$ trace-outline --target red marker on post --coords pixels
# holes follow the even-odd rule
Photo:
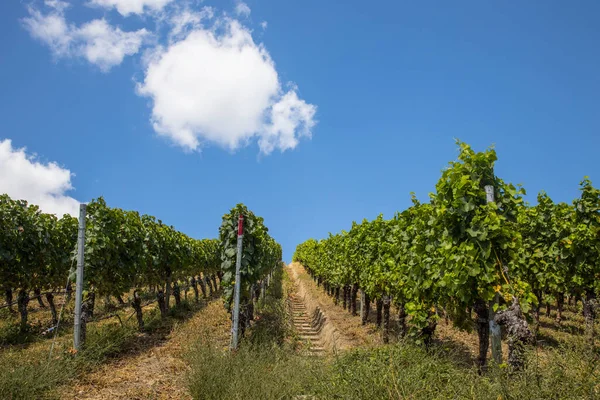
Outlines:
[[[243,215],[240,215],[238,221],[238,236],[242,236],[243,234],[243,223],[244,219]]]

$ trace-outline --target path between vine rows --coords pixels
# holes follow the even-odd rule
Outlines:
[[[296,287],[296,293],[301,292],[305,303],[311,303],[311,307],[319,307],[327,316],[329,322],[340,335],[341,339],[337,347],[343,349],[357,347],[374,347],[382,344],[381,332],[377,329],[375,324],[376,314],[373,303],[367,325],[362,325],[360,316],[352,316],[339,305],[335,305],[333,299],[326,294],[322,287],[318,287],[301,264],[295,262],[288,265],[286,270]],[[437,327],[435,340],[446,347],[452,348],[459,361],[467,365],[474,365],[478,352],[478,341],[476,332],[467,333],[454,328],[446,322],[440,322]],[[393,329],[397,324],[397,312],[394,308],[390,320],[390,325]],[[397,334],[392,331],[391,336],[391,342],[396,342]],[[506,343],[503,343],[503,353],[507,354]],[[487,356],[491,358],[491,349]]]
[[[305,342],[310,354],[319,355],[324,352],[323,339],[319,331],[313,324],[312,317],[309,313],[307,308],[302,298],[296,294],[291,297],[291,307],[293,323],[296,330],[301,341]]]
[[[185,379],[189,367],[184,360],[184,351],[198,339],[200,335],[206,334],[225,348],[228,344],[230,327],[228,316],[220,299],[213,299],[203,308],[199,310],[188,319],[180,322],[166,337],[151,344],[144,343],[146,348],[130,355],[124,354],[113,360],[109,361],[98,368],[66,386],[59,389],[58,394],[61,399],[176,399],[191,399]],[[140,342],[151,340],[140,335]]]
[[[332,300],[325,295],[314,283],[300,264],[292,263],[287,266],[286,271],[294,284],[294,292],[290,297],[290,305],[294,325],[300,339],[306,343],[309,353],[317,355],[327,353],[331,353],[353,347],[373,344],[373,330],[369,327],[361,326],[359,317],[353,317],[339,307],[333,305]]]
[[[210,339],[225,349],[229,342],[230,320],[221,300],[217,298],[209,301],[205,307],[195,312],[189,319],[179,322],[166,337],[158,338],[152,336],[140,335],[132,351],[120,355],[59,389],[56,393],[61,399],[95,400],[103,399],[192,399],[185,380],[189,367],[184,359],[185,351],[199,339],[202,334],[210,335]],[[310,279],[301,265],[294,263],[287,266],[286,271],[294,284],[294,291],[289,297],[293,321],[299,338],[307,344],[308,354],[321,355],[352,347],[375,345],[381,341],[373,325],[361,326],[360,317],[353,317],[339,307]],[[323,314],[315,324],[314,311],[318,307]]]

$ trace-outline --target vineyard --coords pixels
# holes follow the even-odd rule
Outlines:
[[[246,328],[254,318],[254,301],[264,295],[275,268],[281,264],[282,256],[281,246],[270,236],[262,218],[256,216],[243,205],[239,204],[223,217],[223,222],[219,231],[221,247],[221,258],[222,284],[224,288],[224,298],[227,309],[231,310],[233,299],[236,268],[236,242],[238,231],[238,216],[244,215],[244,235],[242,245],[240,276],[240,330],[243,337]]]
[[[493,172],[497,156],[493,148],[477,154],[467,144],[459,143],[461,155],[444,170],[428,203],[421,203],[413,196],[413,205],[387,221],[380,216],[374,220],[353,223],[351,229],[319,241],[312,239],[298,245],[293,259],[303,264],[314,279],[324,290],[353,314],[357,314],[357,297],[359,292],[363,324],[367,318],[372,300],[376,303],[377,324],[382,325],[384,343],[389,339],[390,306],[397,308],[398,336],[414,339],[417,343],[430,344],[439,320],[449,318],[458,329],[477,331],[479,341],[478,367],[485,368],[491,335],[494,356],[498,364],[503,361],[500,352],[500,333],[503,329],[508,339],[508,362],[515,370],[522,367],[525,347],[533,343],[538,328],[541,302],[556,302],[557,322],[561,322],[565,298],[570,302],[582,301],[586,334],[593,349],[596,299],[600,289],[600,193],[586,177],[580,184],[581,196],[570,205],[564,203],[554,204],[546,193],[538,194],[538,204],[532,207],[523,201],[525,190],[504,181]],[[535,324],[530,328],[526,318],[531,313]]]
[[[223,223],[219,229],[220,239],[193,239],[152,216],[110,207],[100,197],[86,205],[85,218],[83,263],[84,268],[83,301],[81,309],[81,340],[85,343],[87,327],[90,323],[101,323],[112,318],[117,319],[126,334],[128,320],[135,315],[139,332],[152,334],[154,327],[146,327],[144,321],[158,324],[144,315],[144,308],[158,309],[160,318],[166,321],[175,312],[188,303],[188,292],[192,291],[195,303],[210,301],[223,288],[223,301],[226,309],[231,311],[233,276],[235,270],[237,219],[241,213],[245,216],[244,252],[241,271],[241,337],[253,317],[253,306],[261,295],[264,297],[273,272],[281,263],[281,246],[270,237],[262,220],[240,203],[223,217]],[[54,341],[70,332],[74,321],[72,300],[75,296],[75,270],[78,248],[78,219],[68,215],[58,218],[51,214],[42,213],[37,206],[2,195],[0,199],[0,273],[5,302],[0,308],[4,319],[2,345],[35,341],[47,337]],[[40,320],[33,326],[29,320],[32,299],[36,302],[36,316],[46,309],[51,317],[40,325]],[[17,333],[10,327],[18,315]],[[105,301],[99,314],[97,304],[99,300]],[[129,317],[122,312],[127,310],[134,311]],[[230,237],[234,238],[234,246],[230,247]],[[55,300],[57,295],[61,300],[58,307]]]
[[[240,203],[223,215],[216,239],[194,239],[151,216],[108,206],[102,197],[82,207],[83,221],[68,215],[59,218],[21,200],[0,196],[0,277],[5,300],[0,309],[0,397],[10,399],[43,398],[200,398],[323,398],[594,398],[600,394],[600,360],[594,326],[600,283],[600,193],[586,177],[580,184],[581,195],[570,204],[553,202],[546,193],[539,193],[536,206],[524,202],[525,190],[495,176],[496,153],[492,148],[480,153],[459,142],[459,157],[444,170],[427,204],[412,198],[412,206],[387,220],[381,216],[320,240],[311,239],[297,246],[292,263],[284,269],[282,247],[270,234],[264,220]],[[79,320],[75,303],[77,264],[83,266],[83,301]],[[75,322],[80,321],[83,347],[73,348]],[[466,342],[467,356],[456,349]],[[550,321],[550,307],[556,314]],[[559,335],[548,334],[552,327]]]
[[[109,207],[101,197],[87,205],[85,240],[85,300],[83,322],[91,320],[94,316],[96,298],[115,297],[121,305],[126,304],[121,296],[132,293],[131,305],[135,309],[140,331],[144,329],[140,292],[143,287],[154,293],[162,314],[167,315],[167,306],[173,294],[177,305],[181,302],[180,285],[193,288],[197,300],[199,294],[198,285],[206,297],[207,286],[211,292],[217,289],[217,276],[220,272],[219,241],[210,239],[198,240],[189,237],[151,216]],[[76,218],[66,215],[59,219],[53,215],[41,213],[38,207],[22,201],[14,201],[4,194],[0,201],[0,221],[2,225],[0,270],[6,299],[6,307],[12,310],[14,293],[18,292],[16,301],[21,320],[21,331],[27,331],[28,306],[32,290],[40,306],[44,307],[42,291],[51,310],[53,327],[59,322],[53,294],[64,292],[69,299],[72,293],[73,270],[76,247],[78,223]]]

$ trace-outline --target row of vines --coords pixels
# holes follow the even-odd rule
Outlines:
[[[129,296],[129,303],[135,310],[140,330],[144,329],[141,291],[145,288],[154,295],[162,316],[168,315],[171,296],[175,298],[176,305],[181,303],[181,288],[192,288],[198,301],[200,289],[204,298],[218,289],[218,277],[223,288],[225,306],[230,310],[233,295],[238,217],[244,215],[243,255],[241,265],[241,333],[253,318],[253,303],[265,290],[275,266],[281,265],[282,253],[281,246],[270,236],[262,218],[256,216],[241,203],[223,216],[218,239],[193,239],[151,216],[109,207],[101,197],[87,204],[86,216],[84,270],[84,301],[82,312],[84,322],[93,318],[96,298],[115,298],[124,306],[123,296]],[[15,292],[23,332],[28,328],[28,305],[33,295],[44,308],[43,295],[52,313],[52,325],[57,325],[58,315],[54,301],[54,294],[63,292],[70,299],[75,274],[74,269],[77,249],[78,219],[69,215],[58,218],[54,215],[42,213],[38,206],[2,195],[0,199],[0,284],[4,292],[7,307],[13,311]]]
[[[528,327],[526,316],[531,312],[539,324],[539,306],[545,294],[557,300],[559,323],[565,296],[582,299],[588,335],[593,339],[594,304],[600,291],[600,193],[586,177],[581,183],[581,196],[571,204],[555,203],[544,193],[539,193],[537,206],[530,206],[523,199],[524,189],[504,181],[493,173],[497,156],[493,148],[478,153],[465,143],[460,143],[460,156],[444,170],[428,203],[421,203],[413,196],[413,205],[387,221],[380,216],[374,220],[353,223],[351,229],[319,241],[312,239],[298,245],[293,260],[303,264],[319,285],[335,298],[349,304],[352,313],[356,314],[356,295],[361,294],[364,323],[370,302],[375,300],[384,328],[384,340],[387,341],[390,306],[391,302],[397,306],[400,335],[411,337],[420,342],[430,342],[440,316],[449,317],[459,329],[477,329],[479,340],[479,366],[484,367],[489,346],[490,320],[503,326],[508,335],[509,353],[508,362],[515,367],[520,366],[523,347],[532,342],[534,335]],[[493,198],[486,194],[486,186],[492,190]]]
[[[217,276],[220,272],[219,242],[215,239],[196,240],[189,237],[151,216],[109,207],[101,197],[87,205],[85,240],[85,255],[84,320],[93,319],[96,296],[107,298],[114,296],[123,305],[123,295],[131,296],[131,304],[136,311],[139,328],[143,329],[142,307],[140,293],[140,288],[149,288],[155,294],[162,316],[168,313],[171,294],[175,297],[176,304],[180,302],[180,284],[193,288],[198,299],[198,285],[204,294],[217,289]],[[16,291],[22,331],[27,329],[28,305],[33,291],[41,307],[45,306],[42,299],[43,293],[52,313],[53,325],[57,324],[57,312],[54,303],[54,294],[64,291],[67,297],[71,297],[78,228],[78,219],[68,215],[58,218],[51,214],[42,213],[38,207],[21,200],[13,200],[3,194],[0,198],[0,284],[4,291],[6,302],[5,307],[12,308]]]
[[[231,311],[233,301],[237,252],[238,220],[239,216],[243,215],[243,231],[242,254],[240,272],[240,331],[243,337],[246,328],[250,321],[254,319],[254,305],[256,300],[265,293],[266,288],[270,283],[275,268],[281,266],[282,254],[282,247],[269,234],[263,218],[257,216],[243,204],[239,204],[223,216],[223,220],[219,232],[221,247],[221,261],[223,294],[226,308]]]

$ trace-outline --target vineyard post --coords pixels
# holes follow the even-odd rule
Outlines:
[[[240,214],[238,221],[237,251],[236,264],[235,280],[234,299],[233,318],[232,335],[231,350],[236,350],[238,345],[239,314],[240,306],[240,291],[241,289],[240,274],[242,255],[243,231],[243,223],[244,217]]]
[[[80,204],[79,223],[77,251],[76,289],[75,302],[74,334],[74,346],[75,350],[80,350],[81,344],[81,313],[82,305],[84,264],[85,230],[86,204]]]
[[[501,327],[496,323],[494,319],[495,315],[494,306],[499,303],[499,295],[500,294],[496,293],[494,299],[490,304],[489,313],[489,326],[490,330],[491,344],[492,356],[497,364],[501,364],[502,362],[501,332]],[[486,198],[486,202],[491,203],[495,201],[494,186],[490,185],[485,185]]]

